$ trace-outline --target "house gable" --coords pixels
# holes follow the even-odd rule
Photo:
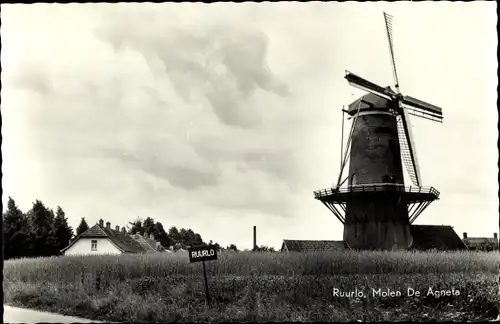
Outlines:
[[[89,241],[88,248],[89,253],[94,253],[90,247],[90,240],[93,239],[104,242],[108,241],[112,245],[114,246],[114,250],[117,250],[121,253],[140,253],[145,252],[145,249],[137,242],[133,239],[128,234],[108,228],[102,227],[98,223],[79,235],[65,248],[60,251],[66,254],[71,254],[74,252],[67,253],[77,242],[79,248],[72,251],[80,251],[86,243],[78,243],[79,242]],[[107,244],[106,242],[101,244]],[[107,248],[106,250],[112,250]]]
[[[98,224],[95,224],[95,225],[91,227],[84,232],[79,235],[78,235],[72,240],[71,240],[69,245],[60,251],[64,253],[80,240],[82,238],[106,238],[107,236],[105,232],[100,228]]]
[[[77,240],[75,240],[71,246],[64,250],[65,255],[78,255],[101,254],[120,254],[123,252],[112,242],[108,238],[98,237],[93,238],[91,237],[82,237]],[[92,241],[96,241],[96,249],[92,251]]]

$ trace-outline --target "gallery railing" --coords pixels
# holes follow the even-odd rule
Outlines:
[[[336,194],[340,193],[357,192],[364,192],[387,191],[389,190],[406,192],[412,193],[416,193],[431,194],[437,197],[439,197],[440,192],[435,189],[436,188],[430,187],[406,186],[401,184],[387,183],[380,183],[376,184],[370,184],[354,185],[350,185],[346,187],[336,188],[330,188],[314,191],[315,198],[319,198]]]

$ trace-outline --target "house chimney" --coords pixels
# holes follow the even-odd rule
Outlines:
[[[466,239],[467,239],[467,232],[464,232],[463,234],[463,238]]]
[[[125,227],[122,227],[121,229],[122,233],[124,233],[125,235],[126,231]]]
[[[253,250],[255,251],[257,249],[256,236],[256,226],[253,226]]]
[[[494,237],[494,239],[498,240],[496,239],[498,239],[498,234],[497,233],[493,233]]]
[[[104,227],[104,223],[102,219],[99,220],[99,225],[101,228]]]
[[[110,229],[111,222],[110,224],[109,220],[107,223],[106,221],[106,228],[109,229]]]
[[[115,231],[119,232],[120,230],[119,226],[115,226]]]

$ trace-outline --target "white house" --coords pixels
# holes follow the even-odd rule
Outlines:
[[[111,254],[132,253],[143,253],[154,252],[162,250],[161,244],[157,242],[151,237],[145,237],[139,234],[127,234],[123,226],[121,232],[118,226],[113,230],[109,221],[104,228],[102,219],[98,223],[86,231],[78,236],[65,248],[60,251],[67,255]]]

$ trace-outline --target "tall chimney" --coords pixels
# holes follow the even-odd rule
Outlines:
[[[464,232],[463,234],[463,238],[466,239],[467,239],[467,232]]]
[[[119,232],[120,230],[119,226],[115,226],[115,231]]]
[[[253,226],[253,250],[254,252],[257,248],[256,235],[256,226]]]
[[[111,224],[108,220],[108,222],[106,222],[106,228],[109,229],[110,229]]]
[[[494,239],[498,239],[498,234],[496,233],[494,233]]]
[[[104,223],[102,219],[99,220],[99,225],[101,228],[104,227]]]
[[[126,231],[125,227],[122,227],[121,229],[122,233],[124,233],[125,235]]]

